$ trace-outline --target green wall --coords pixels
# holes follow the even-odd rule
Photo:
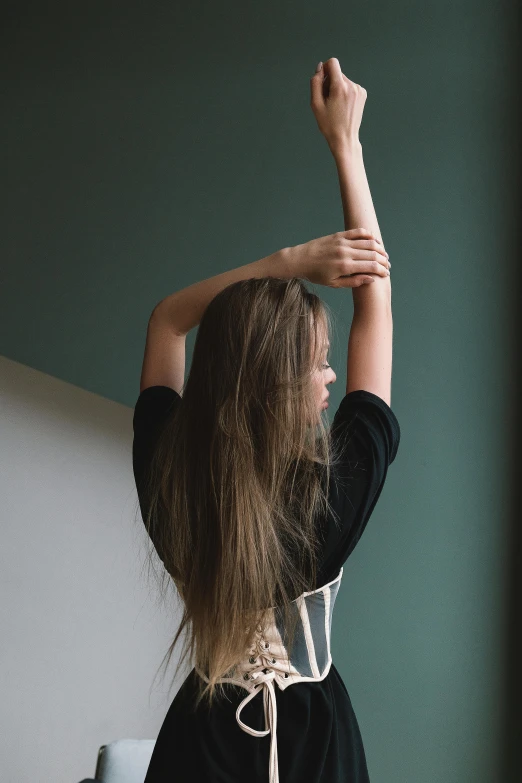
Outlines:
[[[402,426],[401,447],[369,526],[347,565],[335,613],[333,658],[346,683],[362,730],[372,783],[489,783],[502,780],[505,634],[505,572],[508,562],[505,455],[511,372],[509,349],[512,280],[507,248],[514,217],[509,208],[512,80],[512,21],[508,7],[491,1],[435,2],[291,3],[270,1],[261,4],[227,3],[121,2],[11,4],[4,18],[1,53],[4,115],[1,131],[8,172],[4,179],[0,352],[5,356],[131,407],[137,398],[147,319],[155,303],[172,291],[273,252],[344,228],[335,166],[309,107],[309,80],[319,59],[338,58],[345,73],[369,92],[360,134],[372,193],[392,269],[394,324],[393,408]],[[339,379],[332,389],[331,414],[344,394],[347,339],[352,312],[351,292],[314,287],[338,315],[338,341],[331,358]],[[189,335],[188,368],[196,330]]]

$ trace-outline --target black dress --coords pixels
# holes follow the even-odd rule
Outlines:
[[[383,488],[389,466],[395,458],[400,440],[400,427],[395,414],[383,399],[368,391],[356,390],[344,396],[332,421],[332,438],[341,438],[343,459],[331,485],[329,499],[340,520],[337,524],[329,516],[321,521],[323,546],[318,573],[317,588],[334,580],[362,534]],[[268,783],[270,736],[256,737],[243,731],[236,721],[236,708],[246,695],[245,689],[231,684],[226,685],[229,701],[222,701],[208,715],[206,711],[194,712],[190,709],[198,675],[193,668],[171,703],[157,739],[144,783]],[[302,682],[282,690],[276,688],[278,764],[280,783],[370,783],[361,735],[345,684],[332,661],[327,677],[317,682]],[[141,507],[144,512],[141,482],[162,424],[182,398],[166,385],[146,388],[139,396],[134,411],[133,467]],[[262,699],[254,698],[243,709],[240,719],[255,729],[266,729]]]

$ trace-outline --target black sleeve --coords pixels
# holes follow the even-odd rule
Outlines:
[[[334,417],[331,430],[332,440],[341,447],[341,462],[334,470],[329,491],[329,500],[337,516],[333,519],[331,511],[323,522],[324,544],[321,557],[319,579],[325,583],[336,577],[341,567],[354,549],[364,530],[383,488],[389,465],[395,460],[400,440],[400,427],[397,418],[387,403],[380,397],[365,390],[357,390],[349,393],[343,398]]]
[[[132,450],[133,468],[138,497],[143,520],[145,521],[147,510],[147,500],[145,495],[144,484],[148,467],[159,435],[168,417],[178,407],[182,397],[172,388],[165,386],[152,386],[143,390],[140,394],[135,405],[133,419],[133,446]],[[151,537],[154,544],[153,530],[151,531]]]

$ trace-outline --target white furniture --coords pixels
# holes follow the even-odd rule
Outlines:
[[[155,744],[155,740],[137,739],[121,739],[109,743],[99,748],[94,779],[86,777],[81,783],[97,782],[104,783],[144,783],[145,778]]]

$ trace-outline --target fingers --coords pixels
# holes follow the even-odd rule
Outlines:
[[[350,277],[344,277],[338,278],[334,287],[343,288],[356,288],[366,284],[370,284],[374,282],[375,278],[363,273],[358,273],[357,275]]]
[[[344,261],[342,265],[344,269],[349,270],[351,275],[357,275],[365,273],[384,275],[388,275],[390,266],[388,259],[375,251],[366,251],[357,251],[357,256],[352,255]]]
[[[357,243],[360,245],[354,247],[352,243],[351,249],[346,248],[345,255],[349,260],[358,261],[371,261],[373,260],[381,263],[388,264],[388,255],[384,248],[378,245],[372,240],[365,248],[365,243]]]
[[[321,68],[310,78],[311,102],[312,106],[320,106],[324,103],[323,98],[322,86],[324,74],[324,65],[320,62]]]
[[[380,276],[386,277],[390,275],[390,270],[387,268],[386,263],[383,264],[376,261],[364,262],[360,262],[360,271],[351,273],[358,276],[366,274],[372,274]]]
[[[387,259],[390,257],[384,247],[375,240],[354,240],[350,241],[351,249],[349,252],[352,258],[370,258],[373,254],[377,253]],[[369,253],[371,254],[370,256],[366,255]]]
[[[343,233],[346,237],[350,239],[357,238],[368,238],[372,239],[382,245],[381,240],[374,236],[372,232],[364,228],[355,228],[339,233]]]
[[[352,229],[343,233],[348,240],[351,247],[350,257],[355,260],[374,259],[391,266],[389,263],[389,255],[379,239],[374,237],[371,232],[365,229]],[[356,235],[363,234],[371,238],[368,239],[348,238],[351,233]]]
[[[369,273],[384,274],[388,274],[390,265],[387,259],[381,256],[376,254],[376,257],[371,256],[371,257],[360,259],[351,259],[348,263],[350,269],[355,269],[358,271],[353,271],[352,274],[361,274],[365,272]]]
[[[343,76],[339,61],[338,59],[334,57],[329,59],[325,62],[323,67],[326,73],[330,78],[331,85],[337,84],[342,82]]]

